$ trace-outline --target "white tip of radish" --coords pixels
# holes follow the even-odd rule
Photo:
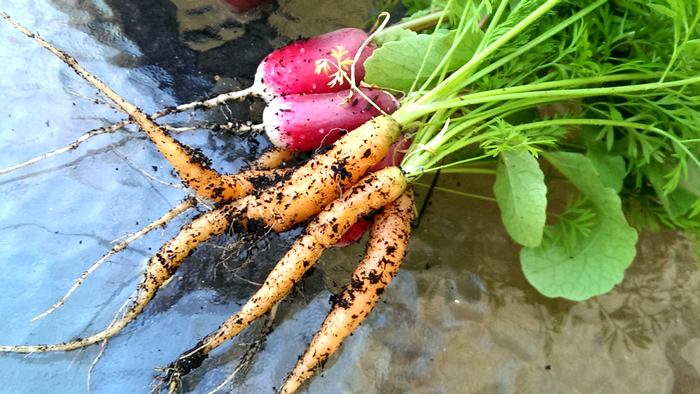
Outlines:
[[[264,76],[266,60],[263,60],[257,67],[255,75],[253,84],[250,88],[254,95],[258,96],[266,102],[270,102],[276,95],[269,89],[265,85],[263,76]]]
[[[271,100],[263,112],[263,119],[262,119],[265,131],[270,141],[275,147],[288,147],[288,141],[281,129],[281,118],[280,114],[286,111],[290,111],[291,109],[284,100]]]

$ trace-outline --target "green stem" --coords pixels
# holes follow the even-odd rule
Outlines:
[[[504,34],[477,54],[476,54],[465,64],[429,92],[417,100],[415,104],[422,105],[429,103],[440,98],[449,96],[460,90],[464,87],[463,81],[470,76],[477,67],[498,49],[533,23],[561,1],[562,0],[547,0],[546,2]]]
[[[695,30],[697,25],[700,21],[700,9],[698,9],[693,20],[689,26],[685,26],[686,28],[686,33],[682,43],[679,45],[674,45],[672,56],[660,81],[664,81],[665,78],[670,71],[674,64],[677,60],[680,53],[681,49],[685,47],[690,39],[691,35]]]
[[[561,101],[556,97],[548,97],[544,96],[536,99],[520,100],[514,101],[489,109],[492,103],[483,104],[481,107],[471,111],[464,117],[455,121],[456,126],[449,130],[441,141],[432,142],[431,145],[436,147],[437,153],[427,160],[419,164],[425,167],[429,167],[451,154],[462,149],[470,144],[481,140],[484,138],[472,139],[474,134],[480,132],[498,119],[501,119],[523,110],[541,105]],[[469,128],[469,132],[464,135],[456,142],[452,139],[457,137]]]
[[[436,186],[432,188],[435,189],[433,190],[444,192],[461,196],[471,198],[492,202],[496,202],[496,198],[481,195],[472,193],[463,192],[443,187]],[[430,185],[418,182],[414,182],[413,185],[429,189]]]
[[[489,22],[487,30],[484,34],[484,38],[480,43],[475,52],[478,53],[483,50],[486,44],[488,39],[493,33],[498,24],[501,20],[501,18],[505,10],[509,3],[509,1],[505,0],[501,0],[496,11]]]
[[[543,96],[536,99],[520,100],[511,102],[489,109],[490,103],[471,111],[463,117],[453,119],[455,125],[442,136],[434,136],[430,141],[422,134],[421,143],[412,145],[412,152],[405,157],[401,165],[405,169],[420,169],[431,168],[449,155],[470,145],[481,141],[489,137],[484,135],[478,136],[473,136],[480,132],[498,119],[508,116],[522,110],[553,102],[560,101],[560,98]],[[432,151],[425,149],[425,145],[430,146]],[[458,142],[453,139],[459,137]],[[470,131],[465,133],[466,129]]]
[[[503,101],[517,99],[537,98],[542,96],[555,97],[559,100],[563,100],[606,95],[620,95],[626,93],[642,92],[700,83],[700,76],[675,81],[665,82],[656,82],[640,84],[599,88],[565,89],[530,91],[527,85],[510,88],[506,88],[476,93],[427,105],[409,104],[401,109],[405,109],[399,116],[400,122],[408,122],[440,109],[458,107],[495,101]],[[546,82],[538,85],[552,84],[564,86],[572,80]],[[579,78],[580,81],[601,79],[606,77]],[[525,91],[516,91],[520,89]]]
[[[612,82],[629,81],[648,79],[654,79],[661,76],[661,73],[626,73],[593,77],[577,78],[570,79],[527,84],[472,93],[460,96],[450,101],[446,101],[430,106],[419,107],[415,104],[406,104],[413,110],[406,110],[398,113],[394,113],[393,117],[402,124],[408,124],[422,117],[431,112],[437,111],[440,106],[453,106],[457,108],[460,106],[453,104],[446,104],[460,101],[468,101],[485,98],[494,97],[500,98],[501,96],[506,94],[548,90],[556,88]],[[561,98],[556,98],[556,100],[561,100]]]
[[[411,146],[411,148],[427,144],[429,140],[434,134],[436,131],[440,130],[443,126],[443,119],[447,118],[446,110],[439,110],[434,113],[431,117],[431,119],[427,122],[426,127],[421,130],[422,131],[420,135],[416,135],[413,140],[414,142]],[[413,151],[409,151],[406,156],[410,156]]]
[[[440,28],[446,16],[442,11],[438,19],[428,47],[426,53],[431,53],[433,47],[435,42],[437,32]],[[424,56],[418,71],[417,75],[421,75],[422,72],[425,67],[428,57]],[[417,77],[413,82],[409,90],[408,91],[409,93],[414,91],[418,83]],[[445,7],[450,7],[453,0],[449,0]]]
[[[464,7],[457,30],[459,32],[455,37],[447,53],[443,57],[440,62],[422,85],[419,91],[426,91],[434,79],[441,75],[443,79],[446,72],[448,64],[452,61],[452,56],[454,52],[458,47],[455,43],[460,43],[464,38],[468,31],[465,27],[467,20],[466,16],[468,8]],[[414,87],[419,80],[415,79],[411,89],[409,92],[413,91]],[[417,75],[421,75],[420,71]],[[421,69],[424,68],[422,64]],[[425,58],[423,63],[425,63]]]
[[[441,9],[440,11],[435,11],[423,16],[399,22],[385,29],[374,37],[378,38],[392,33],[397,30],[404,29],[416,31],[424,30],[424,29],[435,26],[443,13]]]
[[[497,170],[482,168],[477,168],[469,167],[467,168],[463,167],[461,168],[448,168],[441,171],[442,174],[468,174],[491,175],[495,175]]]
[[[457,161],[443,165],[426,168],[420,167],[412,167],[402,164],[401,168],[406,174],[409,180],[416,179],[422,175],[428,173],[435,172],[440,170],[457,166],[463,164],[470,163],[488,158],[492,158],[492,155],[482,155],[474,157]]]

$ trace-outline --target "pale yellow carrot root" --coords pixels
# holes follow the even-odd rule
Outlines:
[[[278,263],[269,275],[263,285],[236,314],[227,319],[217,330],[200,341],[191,349],[186,352],[168,368],[170,381],[175,381],[200,365],[208,356],[209,352],[240,332],[288,294],[294,285],[300,281],[306,271],[313,266],[323,251],[336,243],[350,226],[363,216],[390,203],[401,195],[408,187],[407,181],[402,171],[396,167],[390,167],[368,175],[344,193],[342,197],[334,201],[311,221],[302,234]]]
[[[58,344],[17,346],[0,346],[0,352],[40,352],[72,350],[93,344],[113,336],[136,318],[160,288],[170,279],[185,257],[200,243],[227,230],[233,224],[244,226],[254,223],[280,231],[287,230],[296,224],[307,220],[321,211],[327,203],[336,199],[344,188],[356,182],[366,170],[382,159],[399,132],[396,122],[386,116],[372,120],[339,140],[331,150],[314,158],[294,171],[286,181],[278,183],[256,195],[249,195],[200,216],[162,247],[158,253],[148,261],[145,276],[137,290],[136,295],[124,316],[99,333],[81,339]]]
[[[32,319],[34,321],[45,317],[63,305],[67,299],[85,280],[87,277],[112,256],[127,247],[129,243],[156,228],[165,224],[173,218],[186,210],[195,206],[196,202],[195,198],[188,198],[175,208],[141,230],[131,235],[121,242],[117,244],[108,252],[104,255],[79,277],[63,297],[56,302],[47,310],[38,315]],[[222,175],[225,182],[236,186],[221,191],[219,202],[229,200],[233,200],[248,194],[257,189],[269,187],[270,185],[278,182],[288,175],[292,169],[272,169],[268,170],[247,170],[238,174],[228,175]]]
[[[143,111],[123,98],[79,64],[75,58],[60,50],[36,34],[28,30],[5,13],[0,10],[0,15],[5,19],[15,28],[38,43],[61,60],[80,76],[95,87],[114,102],[120,108],[142,129],[174,168],[184,184],[191,188],[200,196],[219,202],[226,202],[245,194],[238,189],[242,183],[235,177],[224,177],[211,167],[207,158],[200,153],[180,143]]]
[[[273,147],[262,154],[252,163],[251,168],[260,170],[277,168],[289,161],[293,159],[297,156],[297,152],[285,148]]]
[[[291,169],[251,169],[234,174],[225,174],[221,175],[217,183],[211,183],[205,187],[203,191],[206,197],[217,203],[228,203],[248,195],[257,190],[262,190],[280,182],[293,172]]]
[[[283,184],[250,197],[250,202],[247,206],[246,219],[261,222],[278,232],[287,230],[296,224],[304,222],[317,213],[324,207],[339,197],[342,191],[355,183],[373,166],[384,158],[389,151],[391,145],[400,135],[400,125],[389,116],[379,116],[363,124],[337,141],[330,150],[313,158],[295,170]]]
[[[390,145],[398,138],[400,127],[397,122],[388,116],[381,116],[371,120],[345,136],[342,143],[337,143],[327,154],[319,155],[295,172],[280,190],[285,191],[285,195],[267,193],[262,195],[248,206],[248,218],[266,223],[274,222],[269,225],[276,231],[281,231],[306,220],[340,195],[341,190],[358,181],[369,168],[375,164],[387,154]],[[207,198],[222,199],[223,191],[236,187],[237,183],[210,168],[207,159],[197,152],[183,145],[173,138],[140,109],[125,100],[84,68],[72,57],[56,48],[42,38],[28,30],[5,13],[0,11],[0,15],[4,18],[15,28],[47,49],[75,71],[81,77],[93,85],[113,101],[137,123],[176,170],[182,181],[200,195]],[[280,213],[280,208],[285,211],[296,201],[298,208],[290,216]],[[358,133],[359,129],[370,133]]]
[[[281,393],[293,393],[333,354],[338,350],[345,338],[355,330],[371,311],[386,287],[397,273],[405,254],[411,227],[413,200],[411,192],[407,191],[398,199],[385,207],[384,211],[374,219],[366,249],[366,254],[353,274],[351,282],[347,285],[315,336],[280,390]]]
[[[356,183],[367,171],[385,156],[401,131],[398,123],[389,116],[380,116],[366,123],[342,138],[326,153],[315,157],[297,169],[285,180],[254,195],[248,195],[202,215],[186,226],[155,255],[149,261],[142,281],[124,315],[101,332],[87,337],[59,344],[18,346],[0,346],[0,352],[20,352],[24,353],[73,350],[105,340],[113,336],[138,316],[160,288],[165,285],[182,262],[200,243],[227,230],[235,218],[240,226],[261,225],[281,232],[316,215],[327,205],[332,213],[321,214],[312,223],[299,243],[273,272],[277,275],[289,270],[291,280],[276,282],[274,275],[243,309],[252,318],[239,322],[240,317],[225,323],[226,329],[240,330],[269,309],[269,304],[273,304],[285,295],[323,250],[338,241],[347,228],[359,218],[395,199],[407,186],[406,179],[400,169],[394,167],[373,174],[367,179],[375,179],[385,176],[394,179],[371,182],[364,181],[350,189],[342,201],[335,201],[345,189]],[[235,175],[223,176],[211,168],[204,157],[174,139],[141,110],[126,101],[79,65],[76,60],[31,32],[0,11],[0,15],[10,22],[14,27],[46,48],[111,99],[137,123],[174,167],[185,184],[202,196],[223,202],[233,199],[240,182]],[[173,371],[175,377],[201,363],[206,354],[197,349],[194,354],[186,355]],[[209,350],[217,346],[232,334],[216,334],[204,344]]]
[[[290,192],[287,196],[280,198],[273,196],[265,196],[257,203],[249,207],[249,218],[266,222],[273,220],[272,228],[277,231],[281,231],[305,220],[337,197],[342,189],[354,183],[372,166],[385,156],[389,147],[398,136],[400,127],[390,116],[383,116],[374,119],[357,129],[373,129],[380,132],[360,138],[345,138],[347,144],[337,144],[333,149],[336,153],[320,155],[308,165],[301,168],[293,181],[289,181],[283,189]],[[200,196],[219,202],[228,202],[245,194],[238,189],[246,182],[241,182],[235,175],[223,176],[209,166],[208,159],[198,152],[180,143],[141,110],[127,101],[81,66],[74,58],[53,46],[15,21],[5,13],[0,12],[0,16],[4,18],[18,30],[44,47],[60,59],[78,74],[108,97],[133,119],[152,141],[174,168],[185,185],[191,188]],[[292,219],[286,219],[277,212],[271,212],[267,207],[274,205],[286,208],[291,200],[303,199],[305,203]],[[321,172],[331,174],[318,181],[328,184],[321,187],[302,181],[309,176]],[[314,198],[304,199],[312,194]],[[347,134],[352,136],[355,132]]]
[[[84,272],[80,276],[69,289],[63,297],[56,302],[47,310],[36,316],[31,320],[35,321],[45,317],[50,314],[63,305],[73,292],[98,268],[112,256],[128,247],[130,243],[140,238],[144,235],[158,227],[164,226],[170,221],[182,213],[196,206],[196,201],[193,197],[188,197],[175,207],[156,220],[150,223],[137,232],[128,235],[125,239],[118,243],[113,247]]]
[[[232,218],[236,216],[235,207],[231,205],[225,206],[202,214],[180,230],[179,234],[162,246],[160,250],[148,262],[144,277],[124,315],[108,326],[105,330],[90,336],[58,344],[43,345],[9,346],[0,346],[0,352],[32,353],[37,352],[68,351],[91,345],[112,337],[139,315],[148,303],[154,296],[159,288],[166,284],[180,264],[194,249],[197,245],[213,236],[224,233],[230,226]]]

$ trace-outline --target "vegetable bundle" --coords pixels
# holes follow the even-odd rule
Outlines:
[[[258,290],[240,310],[170,365],[167,374],[173,384],[204,361],[211,350],[233,337],[282,299],[314,264],[325,249],[337,243],[354,223],[384,206],[382,214],[376,216],[366,257],[282,391],[293,392],[334,350],[367,313],[400,264],[409,235],[410,185],[427,172],[494,173],[493,191],[507,232],[522,247],[521,266],[528,281],[544,295],[581,301],[606,292],[620,282],[635,253],[638,229],[666,226],[700,233],[700,162],[698,155],[700,112],[700,1],[599,0],[594,2],[570,0],[472,1],[436,0],[421,6],[438,12],[419,11],[408,18],[406,25],[427,17],[436,23],[431,34],[392,27],[357,46],[355,58],[346,67],[342,56],[319,63],[333,68],[334,83],[349,82],[348,102],[356,95],[377,106],[379,115],[341,137],[332,148],[289,172],[269,174],[267,186],[238,188],[245,179],[259,179],[260,174],[221,175],[211,169],[147,116],[83,71],[77,71],[101,89],[134,119],[173,165],[187,186],[220,205],[195,219],[150,259],[145,275],[125,316],[94,336],[56,345],[0,347],[1,351],[25,352],[75,349],[111,337],[135,318],[197,244],[230,228],[269,228],[279,232],[308,221],[306,229]],[[385,157],[402,132],[409,132],[412,142],[400,165],[369,172]],[[363,58],[364,84],[398,93],[400,107],[381,101],[356,84],[354,66]],[[571,197],[562,212],[547,211],[548,185],[565,179]],[[277,107],[277,127],[286,125],[291,104],[283,112]],[[365,47],[372,50],[371,56],[363,57]],[[344,47],[333,48],[338,55]]]

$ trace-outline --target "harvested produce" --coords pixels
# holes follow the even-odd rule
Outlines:
[[[351,87],[339,71],[350,72],[354,68],[354,83],[362,80],[365,73],[363,64],[377,46],[368,41],[369,37],[363,30],[352,28],[345,28],[304,40],[296,41],[282,48],[276,50],[263,59],[257,70],[254,85],[248,90],[253,94],[270,99],[280,95],[307,93],[325,93],[343,90]]]
[[[271,2],[271,0],[225,0],[226,3],[234,10],[238,12],[246,12]]]
[[[253,85],[246,89],[221,94],[203,101],[196,101],[172,107],[167,107],[149,116],[153,120],[193,109],[212,109],[230,101],[241,100],[251,96],[269,100],[281,95],[311,93],[326,93],[350,89],[350,80],[342,78],[343,73],[333,72],[333,66],[355,74],[355,85],[360,82],[364,74],[362,63],[375,47],[369,40],[369,36],[360,29],[344,28],[305,40],[294,42],[271,53],[260,63],[255,76]],[[102,134],[114,132],[132,123],[131,118],[108,126],[91,130],[66,146],[43,154],[6,168],[0,168],[0,175],[12,172],[53,156],[72,151],[88,140]],[[350,54],[355,54],[366,40],[367,44],[357,59],[350,58]]]
[[[434,31],[428,35],[398,29],[378,41],[379,46],[364,63],[366,84],[402,93],[401,106],[392,114],[380,115],[341,137],[329,151],[320,153],[278,183],[222,205],[200,216],[170,241],[151,260],[127,318],[114,323],[99,340],[107,338],[132,321],[197,244],[235,224],[242,227],[283,231],[308,220],[307,228],[249,301],[235,314],[170,365],[165,373],[172,387],[207,358],[212,350],[237,334],[286,295],[327,248],[338,242],[353,223],[377,208],[388,207],[425,173],[480,171],[486,166],[494,173],[493,190],[506,229],[515,242],[522,245],[521,266],[528,281],[545,296],[581,301],[604,293],[620,282],[634,257],[638,229],[661,225],[700,233],[700,162],[698,155],[700,108],[700,51],[700,4],[696,2],[629,0],[565,1],[561,0],[481,1],[468,2],[436,0],[427,5],[443,10]],[[157,125],[115,95],[110,95],[145,131],[192,189],[208,189],[194,186],[202,173],[219,188],[230,188],[219,174],[209,173]],[[325,327],[284,388],[291,392],[309,376],[309,372],[337,346],[323,338],[347,336],[346,328],[360,324],[349,307],[333,310],[330,321],[345,328],[330,333]],[[569,205],[548,220],[547,191],[552,179],[566,180],[571,190]],[[392,166],[367,174],[385,156],[402,131],[409,132],[413,141],[399,167]],[[26,352],[74,348],[88,343],[80,339],[69,344],[0,347],[2,351]],[[354,80],[340,62],[335,69],[341,79]],[[546,177],[540,166],[546,162],[552,169]],[[349,303],[351,289],[340,297]],[[394,248],[384,257],[393,262]],[[657,26],[674,26],[667,32]]]
[[[308,94],[293,94],[277,97],[269,102],[263,113],[263,123],[268,137],[273,144],[278,147],[295,151],[308,151],[317,149],[324,145],[330,145],[345,133],[358,127],[370,119],[383,113],[388,114],[393,113],[398,107],[398,101],[389,93],[376,89],[360,88],[355,92],[348,90],[330,93]]]
[[[402,194],[407,186],[405,178],[398,167],[388,167],[377,172],[368,175],[330,204],[313,219],[289,250],[280,260],[262,285],[242,308],[239,312],[229,318],[215,331],[200,341],[166,369],[171,382],[176,381],[183,375],[200,366],[212,350],[239,333],[289,293],[293,287],[316,262],[324,250],[334,245],[350,227],[365,215],[390,203]],[[407,243],[407,236],[403,241]]]
[[[281,389],[281,393],[295,392],[329,356],[335,353],[346,337],[350,335],[371,311],[386,287],[397,273],[405,255],[407,243],[411,228],[413,201],[411,193],[407,192],[390,204],[374,220],[365,254],[342,293],[335,300],[333,308]]]

